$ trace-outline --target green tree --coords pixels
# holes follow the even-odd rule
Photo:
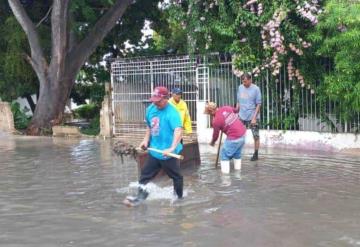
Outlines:
[[[20,96],[27,98],[32,111],[35,109],[35,105],[30,95],[37,93],[38,83],[36,76],[31,67],[25,60],[22,52],[27,49],[27,40],[25,35],[20,26],[13,16],[8,16],[4,22],[0,27],[1,34],[2,32],[0,54],[0,97],[4,100],[11,101]]]
[[[171,6],[164,6],[161,17],[162,21],[159,22],[152,25],[155,30],[154,34],[152,38],[154,42],[153,45],[157,54],[186,54],[188,51],[188,44],[187,39],[188,37],[187,30],[183,28],[183,22],[177,20],[182,18],[179,15],[178,18],[175,18],[179,13],[175,7]]]
[[[30,1],[8,0],[9,5],[15,17],[20,24],[26,35],[29,46],[29,53],[23,52],[27,60],[35,72],[39,82],[39,96],[34,115],[28,129],[28,134],[39,134],[41,130],[61,121],[64,108],[78,73],[84,64],[92,65],[98,62],[105,54],[110,52],[113,56],[117,56],[122,51],[124,40],[134,41],[139,40],[142,35],[140,31],[146,17],[155,18],[157,11],[157,0],[141,0],[137,1],[125,0],[110,1],[106,0],[97,1],[77,0],[71,1],[67,0],[39,1]],[[48,30],[44,33],[40,30]]]
[[[174,23],[179,23],[188,35],[187,40],[189,53],[228,52],[233,53],[234,73],[240,75],[244,66],[253,65],[250,69],[255,76],[270,68],[274,76],[278,75],[282,66],[288,66],[291,78],[298,79],[301,84],[305,84],[305,80],[309,75],[301,73],[300,68],[312,59],[307,54],[313,54],[312,47],[306,35],[318,24],[318,16],[321,12],[322,2],[315,0],[311,1],[299,0],[208,0],[201,1],[193,0],[182,1],[173,0],[164,8],[173,13],[171,17]],[[307,81],[315,81],[313,77]]]
[[[103,98],[105,94],[104,83],[110,81],[110,72],[106,70],[103,66],[94,66],[96,67],[83,66],[78,75],[77,79],[70,96],[76,104],[86,104],[86,100],[90,100],[90,102],[97,105],[100,109]]]
[[[339,102],[339,111],[342,117],[346,120],[354,116],[354,114],[360,112],[360,21],[360,3],[356,1],[338,0],[329,0],[326,5],[324,12],[320,19],[319,25],[317,25],[316,31],[310,36],[314,42],[319,46],[317,54],[330,60],[333,65],[325,76],[325,82],[322,86],[326,96],[331,98],[335,102]]]

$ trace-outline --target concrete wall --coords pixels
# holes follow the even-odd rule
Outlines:
[[[15,130],[14,124],[13,115],[11,111],[10,104],[6,102],[0,102],[0,131],[9,132],[14,132]]]
[[[79,137],[83,136],[80,132],[79,127],[71,126],[53,126],[52,128],[53,136],[58,137]]]
[[[285,148],[295,149],[310,150],[333,151],[351,151],[360,153],[360,136],[355,134],[345,133],[324,133],[305,131],[292,131],[260,130],[260,138],[261,146]],[[212,128],[198,129],[198,139],[199,143],[210,143],[212,136]],[[253,146],[253,140],[251,130],[248,130],[246,134],[246,146],[251,147]],[[226,138],[223,135],[223,140]]]
[[[260,146],[297,149],[310,150],[335,151],[348,151],[358,153],[360,154],[360,136],[352,133],[324,133],[309,131],[293,131],[271,130],[260,130]],[[205,106],[205,102],[200,102],[197,114],[198,114],[198,143],[210,143],[212,136],[212,128],[208,128],[207,124],[209,120],[209,116],[202,113]],[[253,139],[251,130],[248,130],[246,134],[246,146],[253,147]],[[223,135],[223,140],[226,138]]]

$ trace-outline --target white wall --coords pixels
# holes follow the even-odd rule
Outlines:
[[[33,115],[29,104],[28,103],[27,99],[26,98],[22,98],[20,97],[15,100],[15,101],[19,103],[20,105],[20,109],[24,112],[25,112],[27,116],[31,116]],[[34,93],[32,96],[31,96],[35,104],[36,104],[37,101],[36,96]]]
[[[31,116],[33,115],[29,104],[26,98],[22,98],[20,97],[14,100],[20,104],[20,109],[25,112],[27,116]],[[70,99],[67,103],[67,104],[65,108],[64,112],[70,112],[70,110],[73,110],[79,107],[78,105],[74,103],[72,99]],[[35,94],[34,94],[31,96],[32,98],[35,105],[37,103],[37,99]]]
[[[309,150],[338,151],[350,149],[358,151],[360,155],[360,135],[345,133],[324,133],[305,131],[292,131],[260,130],[260,140],[261,146],[272,147],[276,147]],[[207,128],[205,129],[198,129],[198,137],[199,143],[210,143],[212,136],[212,129]],[[251,147],[253,146],[253,140],[251,130],[247,130],[246,137],[246,146]],[[226,138],[223,135],[223,140]]]
[[[294,149],[313,150],[332,151],[351,150],[356,153],[360,153],[360,136],[352,133],[329,133],[331,132],[324,133],[309,131],[294,131],[272,130],[260,130],[260,146],[271,147],[289,148]],[[212,128],[207,128],[207,122],[210,120],[208,115],[203,114],[203,110],[205,107],[205,103],[202,103],[198,108],[197,117],[199,125],[197,129],[198,139],[199,143],[207,144],[210,143],[212,136]],[[246,137],[246,146],[252,148],[253,146],[253,139],[251,130],[247,130]],[[222,136],[224,141],[226,136]]]

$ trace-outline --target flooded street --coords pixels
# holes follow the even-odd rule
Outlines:
[[[138,174],[135,161],[127,157],[122,165],[121,159],[112,153],[111,141],[92,139],[86,140],[38,137],[13,137],[0,135],[0,246],[122,246],[154,246],[158,247],[179,246],[263,246],[272,247],[287,246],[360,246],[360,156],[342,154],[268,149],[261,149],[259,162],[249,162],[251,150],[246,148],[241,172],[231,171],[230,177],[221,175],[220,169],[214,170],[215,153],[208,153],[202,147],[202,165],[197,169],[184,170],[185,198],[181,201],[173,201],[172,182],[165,177],[149,185],[151,193],[145,204],[135,208],[127,208],[121,203],[125,196],[134,192]]]

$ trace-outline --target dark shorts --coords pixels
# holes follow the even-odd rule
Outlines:
[[[257,120],[256,124],[251,124],[251,121],[247,121],[239,119],[242,121],[242,122],[246,127],[247,128],[251,129],[254,139],[259,139],[260,135],[259,137],[259,120]]]

